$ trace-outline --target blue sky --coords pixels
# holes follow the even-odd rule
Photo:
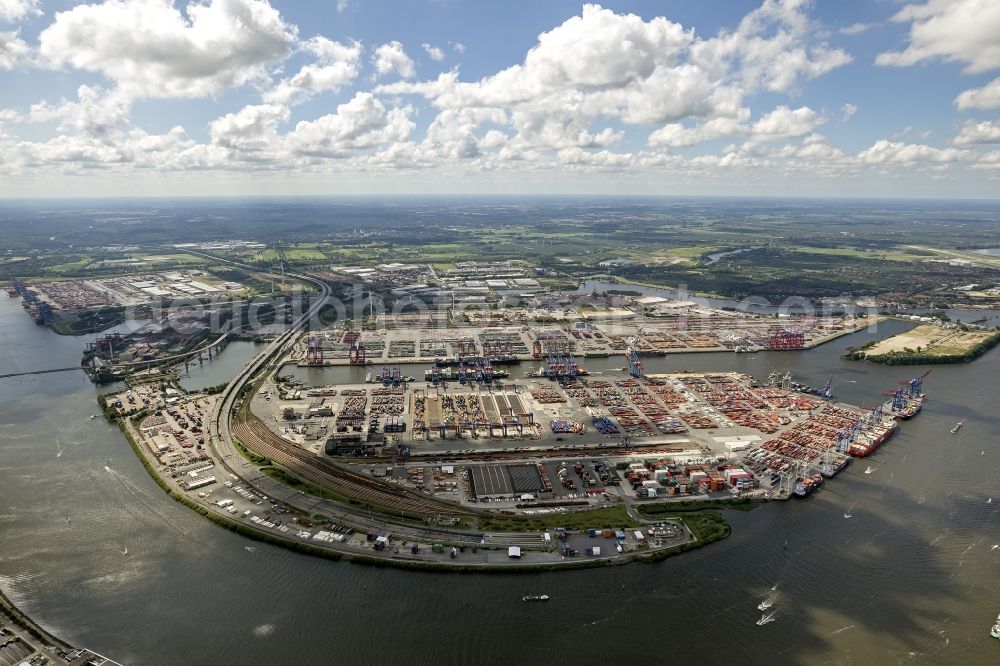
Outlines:
[[[268,2],[264,0],[49,2],[38,0],[0,0],[0,196],[421,193],[559,193],[997,197],[1000,166],[1000,4],[993,0],[870,1],[728,0],[581,3],[549,0],[494,3],[461,0]]]

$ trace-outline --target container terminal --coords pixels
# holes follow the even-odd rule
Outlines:
[[[129,388],[104,399],[107,412],[122,419],[139,452],[173,492],[250,530],[336,552],[446,565],[505,566],[575,562],[579,558],[627,560],[652,551],[679,547],[695,538],[680,519],[645,525],[635,508],[651,502],[740,499],[781,500],[810,495],[857,457],[871,455],[924,403],[923,377],[905,380],[873,409],[865,410],[833,400],[829,386],[812,391],[774,372],[763,381],[737,373],[694,373],[646,374],[636,350],[625,348],[623,369],[590,374],[576,356],[544,354],[538,369],[513,378],[507,364],[493,365],[489,356],[456,365],[440,362],[418,380],[400,366],[371,368],[363,382],[310,386],[282,372],[276,359],[269,374],[232,405],[232,449],[211,434],[221,404],[216,396],[192,394],[155,382],[134,381]],[[631,524],[581,530],[556,529],[562,517],[623,506]],[[480,529],[498,516],[546,519],[554,527],[532,532]]]

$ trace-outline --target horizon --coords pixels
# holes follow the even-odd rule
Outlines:
[[[0,209],[6,204],[17,204],[55,202],[220,202],[265,201],[284,202],[322,200],[335,201],[360,200],[373,202],[395,200],[542,200],[548,199],[581,200],[727,201],[765,202],[769,201],[855,203],[941,203],[1000,204],[1000,197],[947,197],[906,195],[877,197],[869,196],[753,195],[743,194],[739,195],[627,194],[554,193],[429,193],[349,194],[318,193],[314,194],[166,195],[108,195],[47,197],[29,196],[0,197]]]

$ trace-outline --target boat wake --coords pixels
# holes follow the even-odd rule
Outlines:
[[[834,631],[831,635],[837,635],[845,631],[855,627],[855,625],[851,625],[844,627]]]
[[[771,613],[767,613],[763,614],[761,618],[756,623],[759,627],[775,621],[776,617],[776,611],[772,611]]]

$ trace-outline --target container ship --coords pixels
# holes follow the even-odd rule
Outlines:
[[[484,381],[486,373],[476,366],[463,367],[456,368],[448,367],[427,369],[424,373],[424,379],[429,382],[438,381]],[[488,374],[491,379],[501,379],[509,377],[509,371],[493,369]]]
[[[485,358],[484,357],[468,358],[436,358],[434,362],[436,367],[456,367],[462,365],[475,365],[478,363],[488,363],[492,365],[515,365],[521,363],[521,359],[516,356],[508,355]]]
[[[848,456],[838,456],[837,458],[823,464],[820,469],[821,475],[826,478],[832,478],[851,463],[852,458]]]
[[[823,482],[823,476],[820,474],[813,474],[801,479],[797,482],[793,491],[796,496],[801,497],[806,497],[816,490]]]
[[[894,420],[883,420],[881,423],[865,428],[861,431],[855,440],[850,443],[848,451],[851,455],[859,457],[865,457],[872,453],[895,432],[897,426]]]

